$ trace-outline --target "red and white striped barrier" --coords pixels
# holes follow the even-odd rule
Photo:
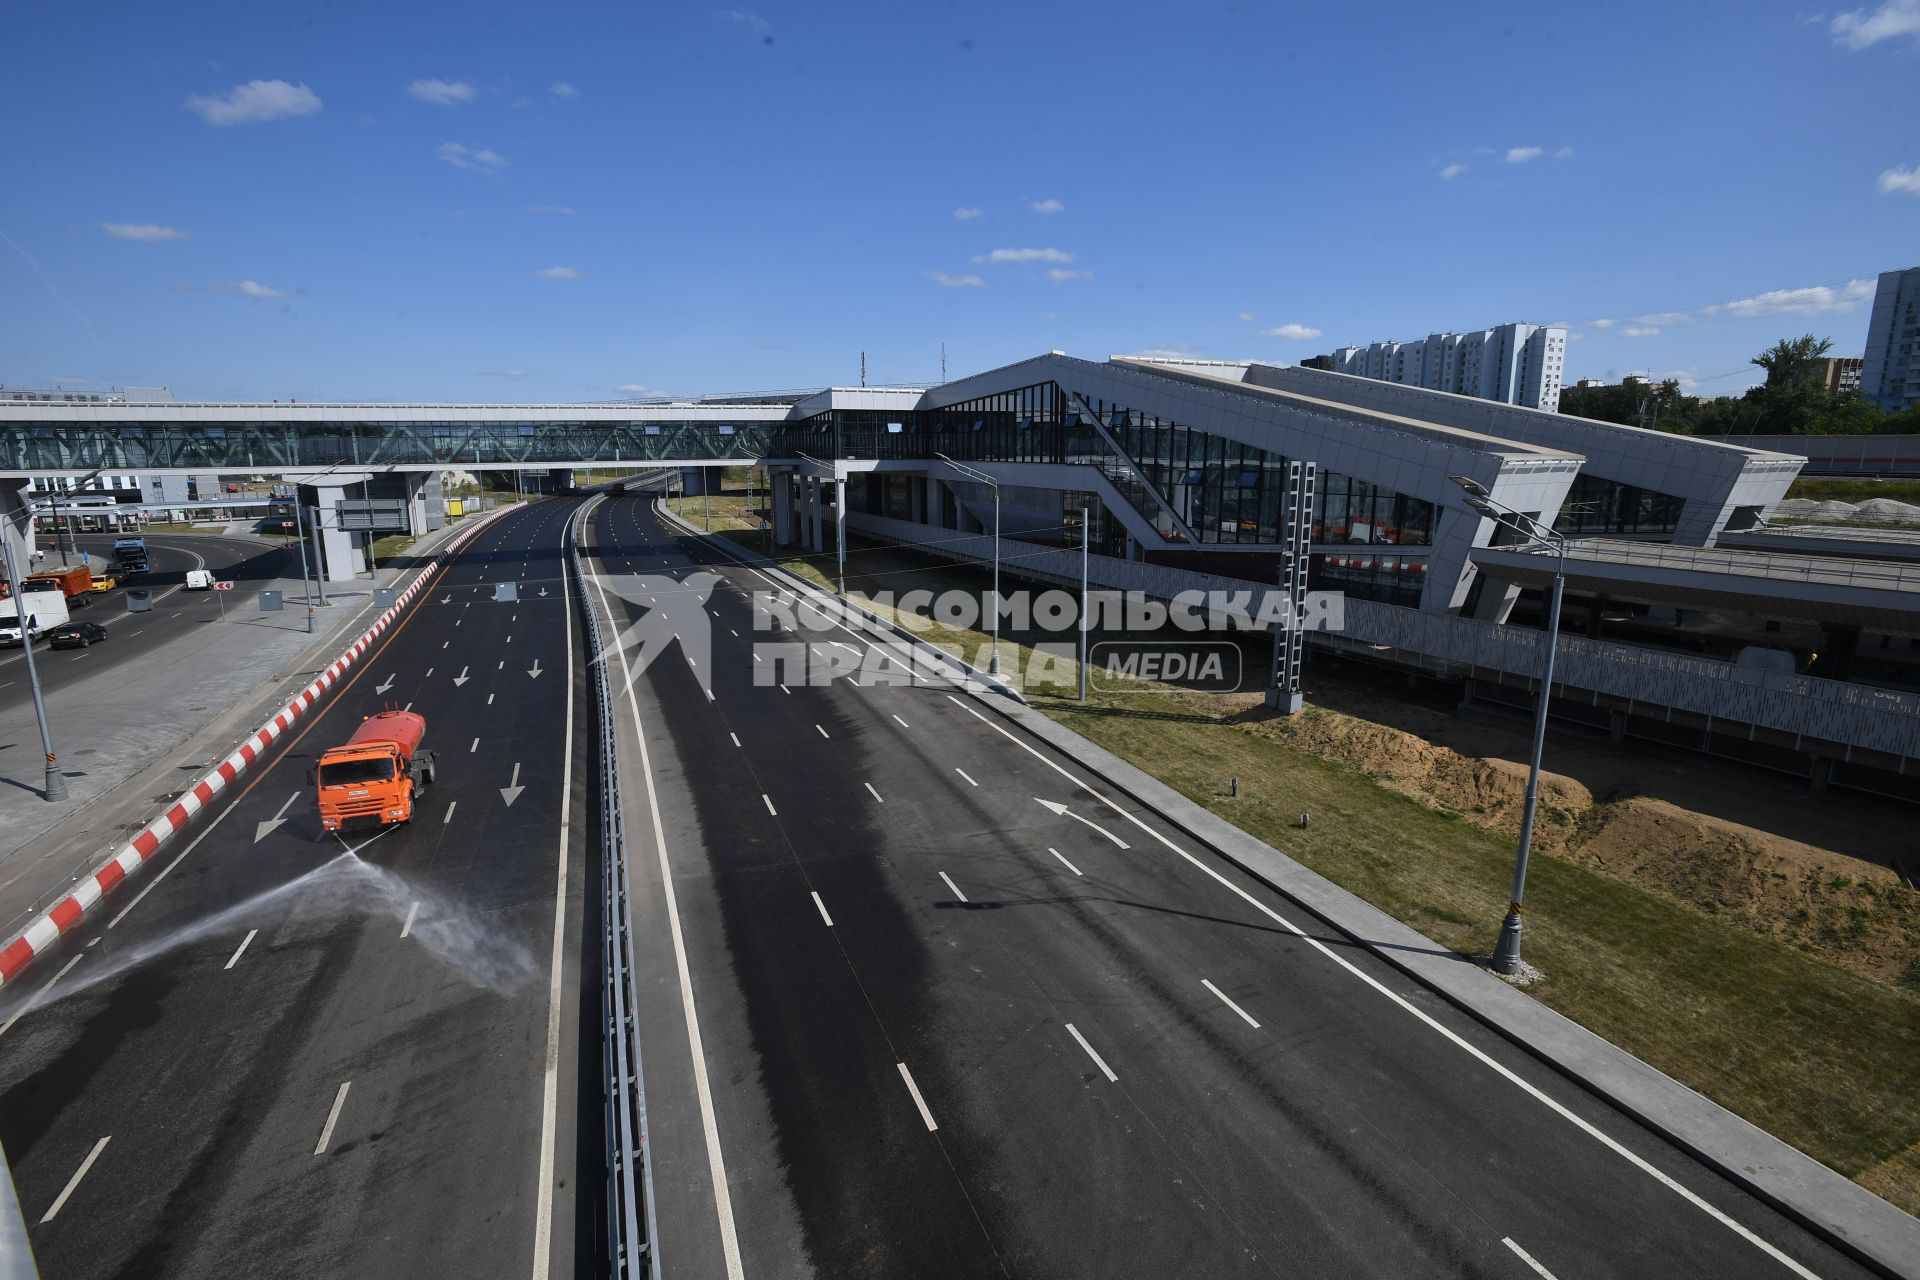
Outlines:
[[[85,916],[111,889],[138,872],[158,850],[189,825],[192,818],[228,788],[337,683],[340,679],[391,625],[406,605],[426,588],[443,563],[495,516],[488,516],[450,542],[443,552],[423,568],[392,605],[319,676],[227,758],[176,799],[170,807],[96,870],[81,879],[70,894],[32,921],[22,933],[0,949],[0,988],[8,984],[40,953],[80,924]]]

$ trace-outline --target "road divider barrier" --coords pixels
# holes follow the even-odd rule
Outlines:
[[[34,919],[0,949],[0,990],[11,984],[33,960],[78,926],[112,889],[144,868],[155,854],[189,826],[192,819],[246,773],[339,682],[462,547],[508,507],[485,516],[452,539],[383,612],[325,670],[212,770],[200,779],[104,863],[79,879],[70,893]]]
[[[567,551],[569,570],[584,617],[598,723],[603,931],[603,1055],[608,1183],[608,1257],[615,1277],[651,1276],[651,1197],[645,1193],[647,1152],[638,1031],[636,1023],[630,901],[628,897],[615,708],[608,668],[609,652],[595,595],[570,527]],[[575,517],[582,528],[598,498],[584,504]]]

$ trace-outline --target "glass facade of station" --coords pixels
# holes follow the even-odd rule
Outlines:
[[[1624,484],[1585,473],[1577,476],[1554,522],[1555,531],[1571,536],[1590,535],[1671,535],[1677,528],[1685,502],[1684,498]]]
[[[830,410],[776,430],[771,444],[777,456],[922,461],[942,455],[964,462],[1045,463],[1097,466],[1163,541],[1144,550],[1176,550],[1196,544],[1268,550],[1279,543],[1288,458],[1094,397],[1075,402],[1059,385],[1048,381],[929,411]],[[1317,474],[1313,574],[1327,586],[1375,599],[1417,603],[1427,569],[1421,549],[1431,545],[1436,518],[1434,505],[1323,468]],[[1099,555],[1125,556],[1127,534],[1118,521],[1097,521],[1092,545]],[[905,486],[887,486],[876,513],[907,519],[911,498]],[[1349,555],[1326,552],[1327,545],[1394,548],[1394,554]],[[1234,577],[1234,560],[1224,557],[1215,572]],[[1086,417],[1089,413],[1107,424],[1104,432]]]

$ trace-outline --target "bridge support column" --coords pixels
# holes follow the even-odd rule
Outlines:
[[[324,484],[299,486],[299,500],[306,509],[302,517],[306,523],[309,547],[318,542],[320,566],[327,582],[353,581],[365,567],[365,535],[344,531],[338,528],[337,503],[344,499],[360,497],[359,486],[370,477],[364,475],[330,475]]]
[[[794,542],[794,509],[791,474],[783,470],[768,469],[768,477],[772,510],[772,519],[775,544],[784,546]]]
[[[820,478],[809,477],[807,482],[809,495],[809,523],[810,539],[808,545],[809,549],[817,553],[824,549],[824,504],[823,497],[824,483]]]
[[[409,503],[409,516],[413,532],[416,536],[441,529],[445,524],[445,505],[441,473],[437,471],[405,473],[406,496]]]
[[[15,561],[23,573],[28,572],[34,543],[34,529],[25,494],[28,481],[23,478],[0,478],[0,537],[10,543]],[[0,558],[0,567],[4,566],[6,560]]]

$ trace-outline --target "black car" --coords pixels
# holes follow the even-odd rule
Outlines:
[[[93,643],[109,638],[107,628],[97,623],[82,621],[70,621],[47,630],[44,634],[50,648],[88,647]]]

